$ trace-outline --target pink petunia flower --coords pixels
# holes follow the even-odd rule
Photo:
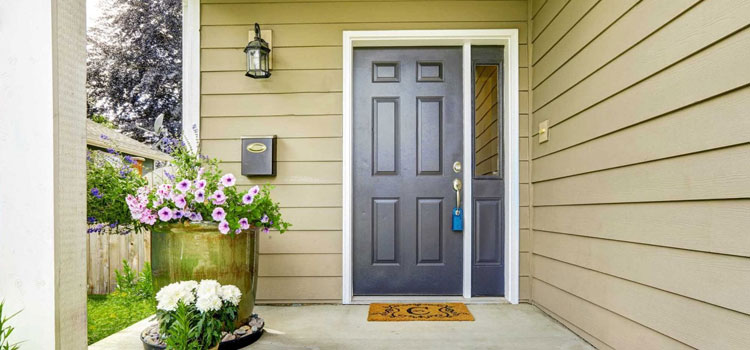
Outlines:
[[[235,182],[236,184],[236,179],[234,175],[230,173],[228,173],[221,177],[220,182],[222,186],[229,187],[234,186]]]
[[[178,208],[185,208],[187,202],[184,195],[178,195],[174,196],[173,200],[175,204]]]
[[[239,223],[241,229],[244,230],[249,229],[250,227],[249,222],[247,218],[241,218],[238,223]]]
[[[176,187],[177,189],[178,190],[183,193],[187,192],[190,188],[191,187],[191,183],[190,181],[185,179],[179,182]]]
[[[216,205],[222,205],[224,204],[226,200],[226,196],[222,190],[218,190],[213,193],[212,198],[212,203]]]
[[[225,219],[226,215],[226,213],[224,209],[220,207],[218,207],[214,209],[212,213],[212,218],[216,221],[222,221]]]
[[[173,217],[173,213],[171,209],[167,207],[164,207],[158,211],[159,218],[160,220],[165,222],[171,220]]]
[[[249,189],[248,193],[252,195],[253,196],[255,196],[259,194],[260,190],[259,186],[256,185]]]
[[[197,213],[193,212],[188,215],[189,219],[194,222],[198,222],[203,220],[202,215],[199,213]]]
[[[269,218],[266,214],[264,214],[260,221],[262,222],[260,223],[268,223],[270,219]]]
[[[199,180],[197,181],[196,182],[196,188],[200,190],[204,189],[207,183],[206,180]]]
[[[197,190],[195,193],[194,201],[198,203],[200,203],[204,202],[205,198],[205,191],[201,189],[202,190]]]
[[[266,227],[265,227],[262,229],[263,233],[267,233],[266,234],[270,233],[270,229]]]
[[[230,228],[230,227],[227,221],[223,220],[219,223],[218,227],[219,231],[223,234],[227,234],[229,232]]]
[[[243,231],[242,230],[238,228],[238,229],[235,230],[235,234],[239,234]]]
[[[243,204],[247,205],[252,204],[254,200],[254,196],[249,193],[248,193],[244,195],[243,194],[242,200]]]
[[[181,219],[184,215],[184,214],[182,210],[175,210],[173,213],[173,218],[176,219]]]

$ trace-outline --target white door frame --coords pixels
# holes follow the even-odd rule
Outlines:
[[[342,302],[346,304],[394,299],[393,297],[364,297],[353,301],[353,256],[352,179],[353,119],[352,98],[353,47],[425,46],[463,46],[463,80],[464,160],[465,168],[463,176],[464,190],[463,203],[471,203],[471,152],[472,146],[471,45],[504,45],[504,145],[504,181],[506,188],[504,197],[505,237],[504,266],[505,300],[516,305],[519,299],[519,160],[518,132],[519,118],[518,66],[518,29],[488,29],[484,30],[406,30],[384,31],[343,31],[343,175],[342,228],[343,232],[342,247]],[[463,299],[471,299],[471,255],[472,205],[464,206],[465,218],[463,248]]]

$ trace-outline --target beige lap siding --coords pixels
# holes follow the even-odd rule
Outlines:
[[[529,183],[528,92],[527,1],[333,1],[329,2],[211,1],[203,0],[201,7],[201,137],[205,154],[223,159],[222,168],[239,174],[240,136],[278,134],[278,176],[274,178],[239,178],[242,186],[269,182],[276,186],[273,192],[288,220],[294,224],[293,230],[281,236],[273,234],[262,239],[258,300],[265,303],[302,302],[341,302],[342,138],[342,30],[444,29],[485,29],[518,28],[520,36],[520,80],[521,116],[520,120],[521,178],[521,300],[530,299]],[[245,58],[242,50],[247,43],[249,30],[254,22],[260,23],[263,29],[273,29],[273,76],[267,80],[253,80],[244,76]]]
[[[531,144],[532,171],[532,301],[601,349],[746,349],[750,348],[750,234],[750,133],[750,86],[750,28],[750,1],[637,0],[534,0],[531,6],[533,125],[548,119],[550,141],[540,145],[534,132]]]

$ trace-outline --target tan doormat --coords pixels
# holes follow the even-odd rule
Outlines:
[[[368,316],[368,321],[474,321],[474,318],[464,303],[431,303],[399,304],[374,303],[370,305]]]

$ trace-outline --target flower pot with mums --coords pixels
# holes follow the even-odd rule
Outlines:
[[[140,187],[136,193],[127,195],[126,202],[133,218],[142,225],[151,227],[152,237],[151,259],[153,277],[156,291],[176,281],[210,279],[225,284],[237,286],[244,296],[238,306],[238,325],[251,316],[254,305],[258,270],[258,234],[267,234],[273,229],[283,233],[290,225],[283,221],[277,204],[271,200],[269,187],[249,186],[241,187],[233,174],[221,174],[218,168],[218,161],[199,156],[180,146],[173,151],[171,164],[174,174],[166,173],[166,183],[153,187]]]

